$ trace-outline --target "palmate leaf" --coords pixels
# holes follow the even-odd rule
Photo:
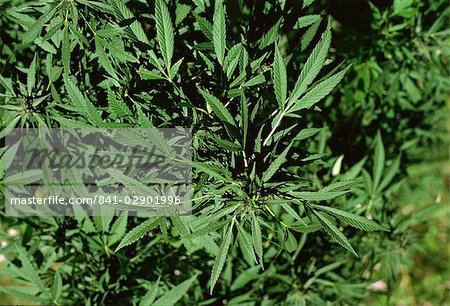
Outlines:
[[[200,88],[198,88],[199,91],[202,95],[208,104],[219,119],[226,123],[236,126],[235,120],[228,110],[222,103],[221,101],[212,95],[208,92]]]
[[[325,216],[321,213],[317,211],[313,211],[314,215],[316,216],[318,220],[321,224],[324,231],[335,241],[350,252],[357,257],[358,257],[357,253],[356,252],[351,245],[343,233]]]
[[[117,247],[115,251],[116,252],[122,248],[135,242],[141,238],[151,230],[155,228],[159,223],[160,222],[160,218],[156,217],[152,217],[142,223],[133,229],[125,235],[125,236]]]
[[[310,204],[310,206],[316,209],[323,211],[344,222],[348,224],[353,227],[363,230],[368,231],[386,231],[387,229],[381,226],[373,221],[355,214],[349,213],[341,210],[326,206],[316,205]]]
[[[164,306],[175,305],[187,292],[190,288],[197,277],[197,275],[196,275],[192,277],[191,278],[184,281],[167,292],[152,304],[152,305],[159,306]]]
[[[233,239],[233,234],[234,218],[232,222],[226,229],[225,233],[216,258],[215,259],[210,279],[211,283],[210,288],[210,294],[212,294],[215,285],[223,268],[224,264],[226,260],[231,243]]]
[[[223,65],[225,55],[226,43],[226,32],[225,15],[224,6],[222,0],[217,0],[215,4],[215,9],[213,19],[213,40],[214,50],[220,65]]]
[[[276,98],[280,109],[284,111],[286,97],[287,93],[287,81],[286,68],[283,61],[280,51],[277,44],[275,44],[275,56],[273,65],[272,76]]]
[[[174,47],[174,32],[169,12],[166,5],[163,0],[156,0],[155,14],[156,26],[157,31],[158,41],[166,66],[168,71],[170,70]]]

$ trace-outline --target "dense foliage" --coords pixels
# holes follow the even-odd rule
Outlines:
[[[39,1],[0,0],[0,89],[2,137],[13,127],[193,127],[194,176],[193,215],[170,217],[43,217],[13,218],[2,215],[2,226],[0,303],[76,304],[169,305],[178,303],[192,305],[302,305],[391,303],[404,281],[417,254],[432,253],[437,259],[426,269],[448,270],[448,250],[441,250],[447,239],[436,232],[447,230],[448,198],[449,63],[450,47],[448,2],[441,0],[427,4],[415,0],[375,1],[219,1],[81,0]],[[416,289],[427,301],[445,303],[445,276]],[[2,148],[2,178],[8,149]]]

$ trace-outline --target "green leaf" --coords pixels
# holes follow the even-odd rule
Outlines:
[[[226,58],[224,60],[224,65],[223,65],[226,72],[227,77],[230,78],[234,71],[239,61],[241,51],[242,47],[241,44],[237,44],[231,48],[227,54]]]
[[[211,109],[216,115],[220,119],[224,122],[232,125],[233,126],[237,126],[233,117],[227,109],[221,102],[221,101],[212,95],[208,92],[200,88],[198,88],[199,91],[202,95]]]
[[[230,182],[232,181],[231,177],[231,174],[222,166],[212,162],[202,162],[204,163],[197,162],[193,162],[192,166],[197,169],[217,179],[221,180],[225,182]]]
[[[264,74],[260,74],[252,78],[243,84],[244,87],[249,87],[261,84],[265,82],[266,80]]]
[[[315,135],[323,129],[321,128],[305,128],[307,129],[303,129],[292,139],[295,141],[303,140],[311,137]]]
[[[157,226],[160,221],[160,218],[150,218],[139,225],[133,229],[128,233],[127,233],[118,246],[115,251],[116,252],[122,248],[135,242],[144,236],[144,235]]]
[[[225,262],[227,257],[229,248],[231,244],[233,238],[233,234],[234,218],[232,223],[228,226],[226,230],[216,258],[214,262],[210,280],[211,281],[210,290],[210,294],[212,294],[215,285],[223,268]]]
[[[32,62],[28,70],[27,77],[27,90],[28,96],[31,96],[31,94],[35,86],[36,80],[36,62],[37,60],[36,53],[33,58]]]
[[[124,1],[120,0],[113,0],[113,6],[115,14],[117,18],[120,22],[125,21],[134,20],[135,18],[132,12],[129,10]],[[141,24],[136,20],[129,25],[130,29],[135,38],[140,41],[146,44],[150,44],[143,29]]]
[[[54,301],[58,301],[62,293],[62,291],[63,285],[61,276],[59,272],[60,271],[56,271],[51,289],[51,291],[53,298]]]
[[[208,39],[208,40],[213,41],[213,25],[205,18],[199,16],[195,16],[198,26],[200,30]]]
[[[218,60],[221,65],[223,66],[224,59],[226,46],[226,33],[225,14],[223,5],[222,0],[217,0],[215,4],[215,8],[213,20],[213,38],[214,50]]]
[[[322,190],[315,192],[308,191],[298,192],[292,192],[291,194],[303,200],[308,201],[323,201],[332,199],[347,193],[349,192],[349,190],[339,191],[327,191],[323,189]]]
[[[349,213],[341,210],[326,206],[316,205],[310,204],[310,206],[328,213],[334,217],[348,224],[353,227],[363,230],[368,231],[387,231],[387,229],[381,226],[377,223],[373,221],[355,214]]]
[[[132,116],[132,112],[121,98],[118,98],[114,92],[112,90],[108,90],[108,108],[110,113],[118,117],[123,117]]]
[[[29,29],[23,36],[23,43],[26,44],[30,43],[36,39],[39,35],[45,23],[47,23],[53,16],[56,12],[61,3],[57,4],[52,4],[48,10],[32,25],[31,25]]]
[[[252,220],[252,227],[253,245],[256,253],[259,259],[261,265],[263,265],[263,256],[262,237],[261,230],[259,222],[254,212],[251,212]]]
[[[390,184],[397,173],[399,169],[400,165],[400,157],[397,157],[389,168],[384,176],[378,189],[380,192]]]
[[[95,126],[100,126],[103,121],[102,120],[97,108],[87,99],[83,95],[76,85],[74,83],[71,78],[65,77],[64,81],[66,89],[70,99],[77,109],[79,109],[86,118]]]
[[[292,143],[290,143],[286,149],[272,162],[268,168],[264,173],[262,177],[262,181],[265,182],[269,181],[272,176],[276,173],[281,166],[286,160],[286,156],[288,152],[292,145]]]
[[[299,29],[310,26],[319,20],[320,20],[321,16],[319,15],[307,15],[299,18],[294,26],[294,29]]]
[[[64,74],[69,77],[70,71],[70,47],[69,32],[68,34],[69,29],[67,25],[68,24],[66,24],[63,31],[63,36],[61,48],[62,50],[62,59],[64,70]]]
[[[314,80],[322,68],[324,64],[330,45],[331,41],[331,32],[330,23],[328,23],[327,28],[323,34],[320,40],[311,53],[306,62],[297,80],[293,90],[290,96],[289,104],[291,105],[297,101],[300,96],[304,94],[307,88]]]
[[[275,56],[273,65],[272,76],[272,81],[273,79],[275,93],[279,107],[282,111],[285,107],[286,96],[287,92],[287,81],[286,68],[285,66],[277,44],[275,44]]]
[[[321,82],[315,86],[295,105],[292,108],[289,112],[291,113],[303,109],[312,107],[314,105],[330,93],[335,87],[342,79],[347,71],[351,66],[347,66],[346,68],[332,76]]]
[[[37,270],[36,269],[32,264],[28,258],[27,255],[22,247],[18,246],[16,246],[16,248],[19,254],[19,258],[21,262],[22,266],[21,270],[26,277],[26,279],[30,281],[30,282],[38,287],[42,292],[46,292],[45,284],[44,283],[40,277]]]
[[[359,257],[343,233],[326,217],[321,213],[317,211],[313,211],[314,214],[317,218],[321,224],[325,232],[335,241],[350,252],[357,257]]]
[[[156,69],[152,70],[151,71],[144,68],[142,68],[139,70],[139,74],[143,80],[165,80],[165,77],[161,75],[161,73],[157,70]]]
[[[176,304],[188,291],[197,277],[197,274],[189,279],[181,283],[167,292],[161,297],[152,304],[152,305],[159,306],[167,306]]]
[[[303,9],[311,5],[315,0],[303,0],[303,7],[302,7]]]
[[[264,34],[259,43],[259,49],[261,50],[267,47],[276,41],[278,36],[278,32],[282,23],[283,19],[284,18],[280,18],[276,23],[276,24],[271,27],[268,32]]]
[[[385,162],[385,154],[384,145],[381,136],[380,132],[378,132],[376,138],[376,143],[374,160],[373,169],[373,189],[374,191],[378,189],[378,186],[380,182],[384,168]]]
[[[220,146],[225,149],[234,152],[238,152],[242,150],[241,146],[240,145],[225,139],[222,139],[212,136],[209,137]]]
[[[174,32],[169,12],[166,5],[163,0],[157,0],[156,2],[155,13],[156,27],[159,45],[166,65],[168,71],[170,70],[174,47]]]

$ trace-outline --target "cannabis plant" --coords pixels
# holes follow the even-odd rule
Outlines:
[[[1,237],[6,245],[1,251],[6,262],[0,271],[9,278],[10,285],[0,285],[0,290],[19,301],[49,304],[216,305],[267,305],[344,304],[357,303],[367,296],[368,279],[363,274],[380,262],[378,251],[399,226],[387,211],[395,210],[389,202],[399,187],[400,151],[391,149],[385,158],[384,134],[369,133],[358,135],[369,143],[361,161],[344,165],[333,149],[338,133],[333,127],[341,123],[340,115],[329,110],[335,106],[324,102],[343,81],[347,73],[367,73],[360,62],[354,65],[331,46],[335,24],[314,0],[292,1],[223,1],[219,0],[167,1],[80,0],[36,1],[0,1],[1,52],[0,90],[1,94],[2,138],[14,128],[145,128],[192,127],[193,172],[192,215],[139,218],[134,216],[99,216],[3,218]],[[344,102],[347,106],[352,95],[358,109],[365,109],[364,100],[353,86],[359,79],[355,78],[339,91],[346,91]],[[11,180],[4,174],[15,147],[2,148],[2,192]],[[412,69],[401,80],[409,96],[417,97]],[[17,230],[17,235],[7,234],[7,228]],[[137,138],[129,140],[138,143],[146,140]],[[357,116],[351,111],[345,117]]]

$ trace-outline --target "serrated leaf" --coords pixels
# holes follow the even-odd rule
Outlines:
[[[309,15],[303,16],[299,18],[294,26],[294,29],[301,29],[305,27],[307,27],[318,21],[321,17],[320,15],[315,15],[315,14],[313,15]]]
[[[210,279],[211,283],[210,288],[210,294],[212,294],[215,285],[223,268],[225,262],[227,257],[229,248],[231,244],[233,237],[233,233],[234,219],[231,224],[227,228],[225,232],[224,236],[217,255],[214,262],[212,271]]]
[[[165,77],[161,75],[160,71],[159,71],[155,69],[150,71],[150,70],[143,68],[142,67],[139,71],[139,74],[143,80],[165,80]]]
[[[260,74],[252,78],[248,81],[243,84],[244,87],[249,87],[261,84],[265,82],[266,80],[263,73]]]
[[[132,112],[121,98],[116,97],[116,95],[113,91],[109,90],[108,91],[108,104],[109,112],[114,115],[118,117],[121,117],[132,116]]]
[[[355,214],[349,213],[341,210],[326,206],[316,205],[309,205],[312,207],[321,210],[346,223],[353,227],[363,230],[368,231],[387,231],[387,229],[381,226],[373,221]]]
[[[222,166],[212,162],[202,162],[204,163],[197,162],[193,162],[192,166],[197,169],[217,179],[221,180],[225,182],[229,182],[233,179],[231,179],[231,174],[223,167]]]
[[[311,107],[321,100],[330,93],[343,78],[350,67],[350,66],[346,67],[346,68],[316,85],[309,92],[305,94],[303,98],[293,106],[289,112],[295,112],[299,110]]]
[[[357,257],[358,257],[357,253],[356,252],[351,245],[343,233],[326,217],[321,213],[317,211],[313,211],[315,215],[321,224],[324,231],[335,241],[350,252]]]
[[[213,38],[214,50],[218,60],[218,61],[222,67],[224,60],[226,45],[226,32],[225,15],[224,6],[221,0],[217,0],[215,5],[215,9],[213,19]]]
[[[267,47],[276,41],[278,36],[278,32],[282,23],[283,19],[284,18],[280,18],[276,23],[276,24],[271,27],[267,33],[265,33],[259,43],[259,49],[261,50]]]
[[[136,18],[135,17],[131,11],[129,10],[124,1],[120,0],[113,0],[113,7],[115,14],[117,17],[119,21],[126,21],[133,20]],[[133,36],[138,40],[146,44],[150,44],[143,29],[141,24],[136,20],[129,25],[129,29],[130,29]]]
[[[286,156],[288,152],[292,145],[292,143],[290,143],[286,149],[271,163],[267,170],[263,173],[262,179],[263,183],[269,181],[272,176],[276,173],[281,166],[286,160]]]
[[[166,5],[163,0],[157,0],[156,3],[155,9],[156,31],[157,29],[158,42],[168,71],[170,70],[174,47],[174,32],[169,12]]]
[[[376,143],[374,160],[373,169],[373,189],[375,190],[377,189],[381,179],[384,168],[385,162],[385,156],[384,145],[381,136],[380,132],[378,132],[376,138]]]
[[[33,24],[32,24],[27,32],[26,31],[24,35],[22,40],[24,44],[26,44],[30,43],[38,37],[45,23],[46,23],[51,19],[58,9],[61,3],[59,4],[55,4],[57,3],[51,5],[49,9]]]
[[[65,25],[63,32],[63,36],[61,48],[62,50],[62,60],[64,69],[64,73],[67,77],[70,73],[70,45],[69,34],[68,32],[69,30],[67,25]]]
[[[230,78],[234,71],[239,61],[241,51],[242,47],[241,44],[238,44],[234,46],[228,51],[226,58],[224,60],[224,68],[226,72],[227,77]]]
[[[225,139],[222,139],[212,136],[209,137],[220,146],[225,149],[233,152],[237,152],[242,151],[242,149],[240,145],[233,142],[229,141]]]
[[[272,73],[272,77],[276,98],[280,109],[284,111],[287,92],[287,81],[286,68],[283,61],[280,51],[277,44],[275,44],[275,54]]]
[[[381,191],[385,188],[390,184],[397,173],[399,169],[400,165],[400,157],[397,157],[389,168],[386,172],[386,174],[384,175],[380,185],[378,188],[379,191]]]
[[[56,271],[51,289],[51,291],[53,298],[54,301],[58,301],[62,293],[62,289],[63,285],[61,276],[59,272],[60,271]]]
[[[290,96],[289,105],[292,105],[302,95],[303,95],[307,88],[314,80],[322,68],[324,64],[330,45],[331,41],[331,32],[330,23],[328,23],[327,29],[326,29],[317,45],[314,48],[307,60],[297,80],[293,90]]]
[[[302,7],[303,9],[311,5],[315,0],[303,0],[303,7]]]
[[[19,254],[19,258],[21,262],[22,266],[21,270],[26,277],[30,282],[38,287],[42,292],[46,292],[45,284],[44,283],[40,277],[37,270],[36,269],[32,264],[27,255],[22,247],[16,246],[16,248]]]
[[[135,242],[141,238],[151,230],[155,228],[158,224],[160,222],[160,218],[156,218],[154,217],[145,221],[127,233],[118,246],[115,251],[116,252],[122,248],[131,244]]]
[[[159,306],[167,306],[176,304],[188,291],[197,277],[197,274],[189,279],[181,283],[167,292],[161,297],[152,304],[152,305]]]
[[[303,129],[292,139],[296,141],[307,139],[315,135],[323,129],[321,128],[305,128],[307,129]]]
[[[235,120],[228,110],[222,103],[221,101],[212,95],[208,92],[200,88],[199,87],[199,91],[202,95],[211,109],[223,122],[228,123],[234,126],[236,126]]]
[[[31,94],[35,86],[36,80],[36,62],[37,60],[36,53],[33,58],[32,62],[28,70],[27,77],[27,90],[28,96],[31,96]]]
[[[207,38],[208,40],[213,41],[213,25],[205,18],[199,16],[195,16],[196,20],[198,24],[199,28],[202,32]]]
[[[259,259],[261,266],[263,263],[263,256],[262,237],[261,230],[259,222],[254,212],[251,213],[252,219],[252,227],[253,245],[256,253]]]

